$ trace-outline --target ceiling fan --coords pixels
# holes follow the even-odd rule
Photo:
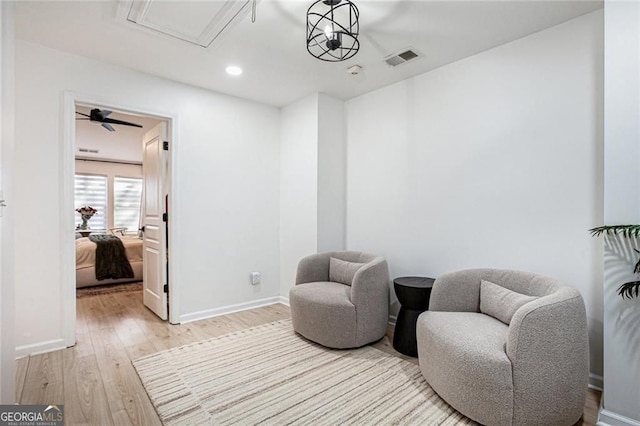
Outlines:
[[[123,125],[141,128],[144,126],[137,124],[120,120],[108,118],[112,111],[96,109],[91,109],[90,114],[88,115],[84,113],[76,111],[76,114],[79,114],[85,117],[79,117],[75,119],[82,120],[89,120],[95,122],[100,122],[102,127],[103,127],[109,131],[114,132],[115,130],[111,124]]]

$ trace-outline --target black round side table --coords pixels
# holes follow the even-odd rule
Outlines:
[[[435,279],[423,277],[399,277],[394,280],[394,287],[396,295],[401,306],[397,319],[394,332],[393,347],[399,352],[410,356],[417,357],[416,325],[418,316],[428,309],[429,301],[431,292]]]

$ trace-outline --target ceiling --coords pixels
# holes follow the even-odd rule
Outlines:
[[[263,0],[257,3],[256,23],[246,15],[206,48],[131,23],[122,18],[122,2],[112,1],[25,1],[16,3],[16,36],[20,39],[219,92],[277,106],[287,105],[313,92],[323,92],[340,99],[348,99],[461,59],[601,8],[602,1],[580,0],[558,1],[479,1],[461,1],[353,0],[360,11],[360,33],[361,49],[353,58],[344,62],[329,63],[314,59],[305,49],[305,13],[312,1],[290,0]],[[203,2],[156,0],[164,8],[180,10],[179,19],[183,27],[202,20]],[[422,55],[418,58],[394,68],[388,66],[382,58],[410,46]],[[225,67],[232,64],[242,67],[245,73],[234,78],[226,74]],[[346,70],[356,63],[364,69],[359,75],[349,75]]]

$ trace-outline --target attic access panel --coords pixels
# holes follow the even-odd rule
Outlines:
[[[128,0],[120,3],[118,15],[130,23],[206,48],[210,46],[218,37],[250,12],[252,0],[186,1],[144,0]]]

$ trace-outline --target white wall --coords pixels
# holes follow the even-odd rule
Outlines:
[[[113,178],[117,176],[122,177],[142,178],[142,164],[116,163],[91,160],[75,159],[75,169],[77,173],[98,174],[104,175]]]
[[[313,94],[281,109],[280,134],[280,291],[282,297],[288,297],[288,289],[294,284],[298,261],[301,257],[317,252],[317,237],[318,200],[317,195],[318,173],[317,150],[318,118],[318,94]]]
[[[601,10],[352,100],[347,102],[347,248],[370,251],[387,257],[391,276],[418,275],[436,277],[445,272],[474,267],[493,267],[526,270],[556,277],[579,288],[585,300],[590,327],[592,372],[601,376],[602,327],[601,242],[589,236],[588,229],[603,223],[602,176],[602,14]]]
[[[617,224],[640,223],[640,175],[638,167],[640,155],[640,4],[636,2],[605,1],[605,46],[604,185],[604,224],[612,225]],[[631,248],[638,248],[638,241],[619,237],[605,238],[604,269],[604,381],[603,407],[599,420],[604,424],[640,424],[640,302],[637,298],[622,300],[615,291],[622,283],[637,280],[632,271],[638,256]]]
[[[346,138],[344,101],[336,99],[321,93],[318,97],[318,226],[318,235],[317,248],[318,252],[344,249],[345,245],[346,219]]]
[[[20,229],[20,237],[16,243],[16,343],[21,351],[28,352],[54,346],[61,336],[61,268],[58,242],[65,230],[60,229],[60,214],[74,215],[74,211],[60,212],[62,95],[67,90],[101,99],[107,103],[174,115],[178,117],[177,139],[172,145],[178,159],[172,170],[172,177],[177,179],[179,191],[173,195],[181,209],[172,213],[172,224],[178,232],[172,243],[178,248],[170,263],[180,278],[180,302],[180,315],[191,319],[212,314],[216,308],[278,296],[279,204],[279,109],[218,94],[18,40],[16,47],[16,209],[22,212],[16,219],[16,229]],[[249,271],[261,271],[263,284],[252,287],[249,282]],[[35,202],[43,209],[32,209]]]
[[[324,94],[314,93],[282,109],[280,125],[280,272],[281,279],[280,295],[288,299],[289,288],[294,285],[298,262],[305,256],[322,251],[342,250],[345,246],[345,191],[346,159],[344,121],[344,102]]]
[[[14,139],[14,103],[15,99],[14,84],[14,2],[0,2],[0,134],[1,138],[0,149],[0,199],[7,199],[7,208],[0,207],[2,214],[0,221],[0,404],[13,404],[15,400],[15,364],[14,324],[15,324],[13,247],[14,243],[14,219],[16,210],[13,198],[13,161]]]

